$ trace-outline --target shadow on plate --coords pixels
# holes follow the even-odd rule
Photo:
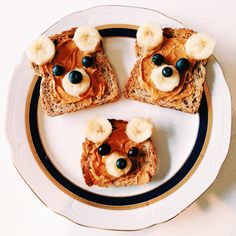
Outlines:
[[[236,140],[236,115],[233,110],[232,124],[231,141],[228,154],[226,159],[223,164],[221,169],[213,185],[200,197],[196,203],[202,208],[206,209],[212,206],[209,200],[209,196],[213,194],[222,199],[224,199],[226,195],[230,193],[236,186],[236,170],[235,172],[236,160],[235,156],[236,154],[236,148],[235,144]],[[236,72],[236,68],[231,66],[231,61],[230,54],[226,54],[226,48],[224,53],[220,62],[224,70],[228,72],[224,74],[228,78],[229,86],[231,89],[231,94],[234,86],[233,82],[232,77]],[[215,81],[211,81],[213,82],[208,82],[210,90]],[[232,107],[234,107],[234,100],[232,100]],[[211,77],[208,77],[208,81],[210,81]],[[208,70],[211,68],[209,67],[206,69]],[[209,75],[212,75],[210,71]]]
[[[223,198],[233,190],[236,186],[236,180],[235,182],[236,177],[236,173],[235,168],[236,164],[236,160],[235,156],[236,152],[236,148],[235,143],[236,137],[235,132],[236,134],[236,118],[234,115],[233,118],[233,124],[232,131],[231,142],[228,154],[226,159],[221,169],[217,178],[212,186],[198,199],[197,203],[201,208],[205,209],[209,207],[211,207],[211,203],[208,200],[208,196],[210,196],[213,194],[217,196],[222,199]]]

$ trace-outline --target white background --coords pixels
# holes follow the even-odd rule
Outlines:
[[[74,1],[64,0],[58,1],[54,0],[26,1],[0,0],[0,69],[1,73],[0,84],[0,164],[0,236],[31,235],[55,235],[59,236],[96,235],[100,236],[115,235],[146,235],[175,235],[193,235],[236,236],[236,113],[236,98],[235,94],[236,88],[236,32],[235,28],[236,18],[236,5],[234,0],[217,1],[203,0],[194,1],[172,0],[159,1],[149,0],[130,1],[120,0],[106,0]],[[92,229],[79,226],[56,214],[42,204],[20,177],[15,169],[11,160],[11,155],[5,134],[4,125],[8,86],[14,69],[20,59],[23,52],[31,40],[35,38],[46,29],[61,18],[73,12],[101,4],[131,5],[152,8],[179,20],[190,28],[200,31],[208,32],[216,39],[217,43],[215,54],[223,68],[226,78],[231,90],[233,110],[233,123],[231,145],[227,158],[221,170],[217,179],[207,192],[202,195],[193,205],[169,222],[136,232],[116,232]]]

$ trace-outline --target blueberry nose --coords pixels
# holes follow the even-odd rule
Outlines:
[[[170,77],[173,73],[173,71],[171,67],[166,66],[166,67],[163,68],[162,71],[163,76],[168,77]]]
[[[76,70],[74,70],[70,72],[69,75],[69,79],[71,83],[76,84],[80,83],[81,82],[83,77],[81,72]]]

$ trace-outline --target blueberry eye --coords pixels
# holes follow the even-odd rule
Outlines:
[[[152,57],[152,62],[156,65],[161,65],[164,61],[164,57],[160,54],[154,54]]]
[[[69,72],[69,79],[72,84],[77,84],[81,82],[83,78],[82,73],[76,70],[72,70],[74,71]]]
[[[140,150],[136,147],[131,147],[133,148],[130,148],[127,155],[130,157],[134,157],[138,155],[139,151]]]
[[[101,145],[98,147],[98,152],[101,156],[106,155],[109,153],[110,153],[111,148],[109,144],[105,143]]]
[[[82,65],[86,67],[87,68],[93,65],[93,58],[89,56],[84,56],[86,57],[83,57],[82,61]]]
[[[170,77],[173,73],[173,71],[171,67],[170,67],[167,66],[163,68],[162,72],[163,76],[168,77]]]
[[[52,69],[52,71],[53,75],[58,76],[62,75],[64,72],[64,68],[62,66],[58,65],[54,65]]]
[[[176,68],[179,72],[183,72],[189,69],[190,65],[189,66],[189,62],[187,58],[180,58],[176,63]]]
[[[58,40],[56,39],[54,39],[53,42],[55,46],[58,44]]]
[[[117,168],[122,169],[124,169],[127,165],[127,161],[123,158],[119,158],[116,162],[116,164]]]

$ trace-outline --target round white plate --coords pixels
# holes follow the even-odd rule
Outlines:
[[[221,69],[215,58],[211,57],[207,66],[207,84],[204,88],[204,93],[199,113],[194,115],[142,103],[124,98],[114,103],[52,118],[43,114],[39,98],[40,78],[34,77],[25,54],[13,74],[9,96],[6,129],[13,151],[12,155],[15,166],[25,181],[41,200],[49,207],[56,212],[79,224],[92,227],[121,230],[136,230],[171,219],[183,210],[199,197],[212,183],[216,177],[223,162],[226,157],[229,145],[231,128],[231,103],[230,94]],[[84,138],[84,125],[86,120],[95,115],[100,115],[110,118],[129,120],[134,117],[140,117],[151,118],[155,126],[155,130],[153,138],[159,159],[160,167],[159,171],[151,183],[145,185],[116,188],[89,187],[85,184],[82,174],[80,164],[81,149]],[[104,39],[105,50],[118,77],[120,88],[123,89],[135,60],[134,44],[137,25],[150,21],[159,22],[162,27],[168,27],[177,28],[184,27],[181,23],[153,10],[140,8],[117,6],[101,6],[74,13],[62,19],[44,33],[48,36],[81,25],[90,25],[97,26]]]

